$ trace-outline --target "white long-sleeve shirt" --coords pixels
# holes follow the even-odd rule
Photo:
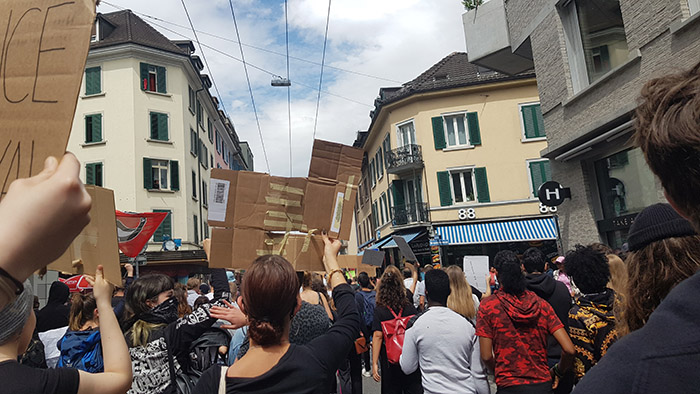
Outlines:
[[[479,353],[474,353],[475,347],[475,328],[465,318],[446,307],[433,306],[416,320],[412,327],[406,331],[400,365],[404,373],[410,374],[420,367],[423,387],[425,394],[438,393],[467,393],[476,394],[478,385],[471,370],[472,358],[479,357]]]

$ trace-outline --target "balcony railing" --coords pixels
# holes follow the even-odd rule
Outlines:
[[[387,172],[393,174],[400,173],[407,170],[420,169],[423,167],[422,151],[420,145],[405,145],[405,146],[389,151],[386,156],[387,166]]]
[[[428,203],[416,203],[414,204],[408,204],[404,206],[394,207],[391,208],[392,220],[392,226],[399,226],[414,223],[419,223],[428,222]]]

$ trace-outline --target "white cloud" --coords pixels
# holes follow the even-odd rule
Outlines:
[[[463,9],[460,0],[334,0],[332,4],[326,64],[333,66],[404,82],[409,81],[452,52],[465,50],[461,16]],[[398,84],[325,68],[323,90],[367,104],[361,105],[322,93],[316,137],[351,144],[358,130],[366,130],[370,122],[368,114],[380,87]],[[229,114],[241,139],[249,141],[255,155],[255,170],[267,171],[243,68],[241,63],[206,48],[205,53]],[[272,175],[289,176],[289,156],[287,102],[286,89],[270,87],[270,75],[248,67]],[[306,176],[311,150],[317,92],[300,84],[318,87],[320,66],[294,60],[290,64],[290,76],[293,81],[292,96],[293,168],[295,176]],[[233,0],[242,42],[279,52],[285,52],[283,0]],[[328,2],[324,0],[289,0],[290,55],[320,63]],[[196,29],[236,40],[228,0],[189,1],[187,5]],[[117,5],[189,27],[181,2],[161,0],[109,0]],[[276,74],[286,75],[285,58],[244,46],[246,61]],[[240,59],[240,52],[237,44],[198,33],[200,41]],[[162,24],[191,37],[192,31]],[[112,12],[114,8],[102,4],[99,12]],[[174,39],[181,38],[156,26],[165,35]],[[147,23],[163,23],[144,18]]]

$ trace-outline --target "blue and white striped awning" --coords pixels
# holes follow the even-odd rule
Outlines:
[[[557,237],[557,226],[554,218],[539,218],[534,219],[497,222],[491,222],[442,226],[436,227],[436,231],[442,240],[448,241],[450,245],[492,243],[496,243],[518,241],[528,241],[555,240]]]

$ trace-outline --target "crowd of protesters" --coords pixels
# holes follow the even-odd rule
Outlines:
[[[101,265],[90,279],[92,293],[71,295],[65,283],[52,283],[47,305],[39,310],[27,278],[60,256],[89,221],[90,198],[79,179],[80,165],[73,155],[47,159],[41,174],[13,182],[0,203],[0,240],[0,377],[3,393],[362,393],[362,376],[381,382],[381,393],[490,393],[495,385],[496,393],[682,393],[695,392],[698,379],[700,308],[694,301],[700,293],[700,201],[700,64],[689,71],[653,80],[644,87],[637,111],[636,142],[662,184],[669,204],[654,204],[640,212],[629,232],[627,253],[619,256],[603,244],[579,246],[549,261],[537,247],[523,251],[501,250],[493,259],[481,294],[458,267],[436,268],[405,263],[402,270],[389,264],[378,279],[363,271],[350,281],[336,261],[342,243],[323,235],[325,275],[298,272],[281,256],[260,256],[242,276],[220,269],[212,269],[209,283],[191,277],[185,286],[160,273],[133,278],[133,269],[127,264],[125,282],[116,290],[105,279]]]

